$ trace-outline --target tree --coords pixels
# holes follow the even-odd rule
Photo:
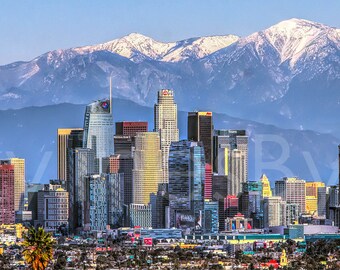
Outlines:
[[[58,255],[57,260],[53,268],[53,270],[61,270],[65,269],[65,268],[67,264],[67,259],[65,254],[62,250]]]
[[[14,269],[11,265],[11,256],[7,254],[1,254],[0,257],[0,269]]]
[[[53,249],[54,241],[52,238],[50,233],[46,233],[43,228],[39,227],[37,230],[32,226],[28,231],[28,233],[24,235],[24,239],[23,246],[24,247],[23,254],[25,260],[27,264],[31,266],[33,270],[41,270],[45,269],[50,261],[53,257]]]

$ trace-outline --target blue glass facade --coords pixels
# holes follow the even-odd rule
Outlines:
[[[202,224],[201,219],[201,214],[203,210],[203,187],[205,175],[205,166],[204,149],[202,143],[192,142],[184,140],[177,142],[173,142],[170,147],[169,160],[169,196],[170,218],[170,227],[175,227],[185,229],[201,228]]]
[[[84,122],[84,132],[83,147],[92,149],[95,151],[96,159],[96,172],[101,174],[102,170],[102,158],[108,157],[114,154],[114,146],[113,135],[114,137],[113,119],[112,114],[110,110],[110,100],[101,100],[89,104],[86,108]]]

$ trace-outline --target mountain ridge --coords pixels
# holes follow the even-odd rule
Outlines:
[[[45,105],[66,102],[77,104],[86,103],[90,100],[100,98],[108,92],[108,77],[112,77],[114,97],[129,99],[142,105],[153,106],[159,89],[170,88],[175,90],[177,103],[186,110],[192,110],[196,108],[214,108],[214,111],[270,124],[280,124],[283,128],[308,129],[320,131],[326,130],[340,137],[340,127],[333,126],[340,111],[340,44],[339,29],[305,20],[291,19],[245,37],[238,38],[235,42],[206,55],[202,43],[200,52],[192,45],[197,39],[188,39],[165,56],[168,61],[154,60],[151,56],[156,58],[170,48],[169,46],[148,56],[139,51],[134,51],[126,57],[108,50],[94,50],[73,48],[48,52],[28,62],[18,62],[0,67],[0,109],[19,108],[35,105]],[[321,106],[325,109],[316,114],[314,108]],[[301,33],[310,33],[309,38],[305,38]],[[147,37],[140,35],[141,40]],[[177,61],[178,57],[184,61]],[[222,45],[217,45],[214,50]]]

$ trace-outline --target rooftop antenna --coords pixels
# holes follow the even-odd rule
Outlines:
[[[112,78],[110,74],[110,98],[109,96],[110,101],[109,99],[110,105],[110,112],[112,115]]]

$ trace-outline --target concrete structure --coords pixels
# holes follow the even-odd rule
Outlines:
[[[280,226],[284,224],[285,224],[286,216],[286,203],[282,199],[280,196],[274,196],[270,197],[265,197],[263,200],[264,225],[265,229],[266,228],[274,226]]]
[[[213,123],[212,118],[212,112],[188,112],[188,141],[202,142],[204,147],[205,158],[205,162],[211,165],[213,161],[212,156],[213,155],[212,148]]]
[[[71,139],[72,144],[73,144],[71,148],[80,147],[82,147],[83,133],[83,129],[81,128],[60,128],[57,132],[57,153],[58,179],[61,180],[67,180],[68,172],[68,164],[67,166],[68,160],[67,162],[68,158],[67,149],[72,145],[69,145],[69,139]]]
[[[158,132],[141,132],[136,134],[135,141],[134,159],[133,180],[133,204],[144,204],[146,205],[150,203],[150,194],[152,193],[156,194],[158,189],[158,185],[162,182],[163,177],[162,168],[162,162],[160,146],[160,138]]]
[[[284,177],[284,178],[275,182],[275,194],[276,196],[280,196],[282,199],[288,203],[299,204],[299,213],[301,214],[305,212],[306,206],[306,198],[305,200],[306,194],[306,181],[304,180],[299,179],[295,177],[290,178]]]
[[[192,142],[184,140],[182,141],[171,143],[169,158],[169,196],[170,218],[170,227],[174,227],[186,229],[190,229],[197,228],[201,226],[198,221],[200,220],[200,214],[203,209],[203,200],[204,196],[203,191],[203,186],[205,174],[205,164],[204,151],[202,142]]]
[[[111,100],[100,100],[90,104],[86,106],[84,121],[84,131],[83,148],[88,148],[94,150],[96,159],[95,168],[96,173],[102,173],[102,159],[109,156],[114,154],[114,148],[113,135],[114,137],[113,120],[111,106]]]
[[[132,227],[139,226],[143,228],[147,228],[152,227],[152,213],[151,204],[146,205],[144,204],[130,204],[129,209],[130,219],[131,223],[130,227]]]
[[[238,195],[242,190],[242,184],[248,181],[248,137],[245,130],[214,130],[213,146],[214,170],[218,175],[224,175],[228,176],[228,195]]]
[[[15,188],[14,186],[15,182],[14,169],[14,165],[12,165],[7,161],[0,161],[0,224],[13,224],[15,221]]]
[[[157,103],[154,107],[154,131],[159,133],[161,146],[162,156],[162,167],[164,178],[164,182],[168,182],[168,167],[169,151],[171,142],[175,142],[179,140],[179,131],[177,125],[177,105],[174,101],[174,93],[172,90],[165,89],[158,91],[158,98]]]
[[[51,232],[57,232],[61,226],[68,228],[69,206],[69,193],[58,183],[51,181],[51,183],[45,185],[43,190],[38,191],[37,198],[38,203],[37,208],[37,216],[38,220],[34,222],[36,226],[43,226],[46,231]]]

